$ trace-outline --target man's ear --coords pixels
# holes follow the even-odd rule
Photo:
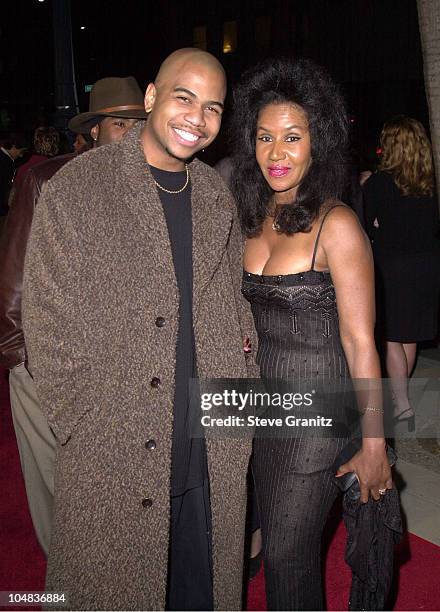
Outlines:
[[[97,142],[99,135],[99,124],[97,124],[93,126],[90,131],[90,135],[95,143]]]
[[[147,113],[151,112],[152,108],[153,108],[156,97],[156,89],[154,84],[150,83],[147,88],[146,91],[144,101],[145,110]]]

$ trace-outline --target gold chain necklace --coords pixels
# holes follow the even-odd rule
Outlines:
[[[153,176],[153,178],[155,185],[161,190],[167,193],[172,194],[178,194],[184,191],[188,185],[189,181],[189,171],[188,166],[189,165],[185,164],[186,175],[186,179],[185,183],[183,187],[177,190],[170,190],[165,188],[161,185],[158,182]]]
[[[268,216],[273,218],[273,221],[271,226],[273,231],[278,231],[280,230],[280,226],[278,222],[278,218],[281,211],[281,207],[276,206],[273,213]]]

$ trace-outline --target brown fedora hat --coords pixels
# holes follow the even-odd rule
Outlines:
[[[113,77],[104,78],[97,81],[91,89],[89,105],[89,112],[78,114],[70,120],[68,125],[69,129],[77,133],[89,133],[91,128],[96,124],[99,117],[118,117],[138,119],[146,119],[149,115],[145,112],[144,105],[144,99],[141,91],[135,78],[131,76],[123,78]]]

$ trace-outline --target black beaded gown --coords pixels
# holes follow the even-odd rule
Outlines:
[[[307,431],[287,431],[284,427],[283,434],[272,437],[257,434],[254,442],[253,471],[262,531],[267,603],[269,610],[324,610],[324,601],[321,580],[321,537],[327,518],[338,492],[333,480],[332,464],[347,441],[347,432],[343,429],[324,436],[317,430],[314,435]],[[244,272],[242,292],[251,305],[259,340],[257,359],[262,377],[269,386],[303,392],[315,388],[324,389],[326,401],[331,405],[314,407],[314,411],[336,414],[341,410],[339,390],[351,387],[348,367],[340,339],[335,291],[329,272],[314,271],[316,251],[325,214],[314,247],[311,269],[303,273],[274,276],[262,276]]]

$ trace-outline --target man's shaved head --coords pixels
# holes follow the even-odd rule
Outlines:
[[[220,128],[226,90],[226,76],[223,67],[213,55],[196,48],[183,48],[172,53],[162,64],[154,82],[148,85],[145,97],[145,109],[150,114],[142,136],[146,159],[152,165],[165,170],[176,171],[184,169],[184,162],[194,156],[199,150],[208,146],[217,135]]]
[[[218,73],[223,80],[226,89],[226,75],[223,67],[219,61],[211,54],[198,48],[182,48],[170,54],[161,65],[154,82],[156,87],[159,87],[175,77],[180,72],[190,66],[202,66],[207,69]]]

